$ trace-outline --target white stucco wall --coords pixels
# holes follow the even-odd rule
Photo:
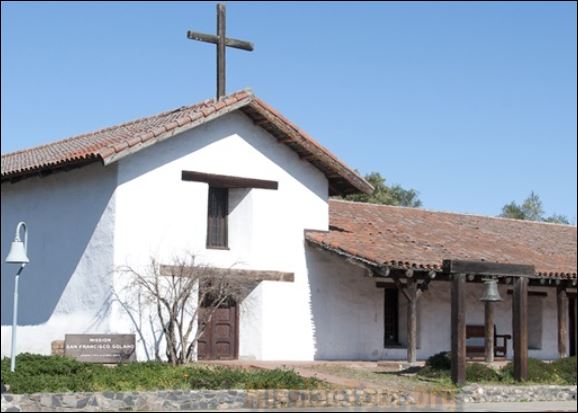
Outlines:
[[[3,183],[1,187],[1,257],[6,257],[18,222],[25,221],[29,229],[28,254],[31,262],[26,266],[20,278],[19,311],[19,322],[17,346],[19,352],[25,351],[50,355],[52,340],[64,339],[64,333],[110,332],[109,315],[112,283],[114,212],[114,191],[116,184],[116,166],[106,168],[95,164],[68,172],[58,173],[41,178],[35,177],[15,183]],[[1,355],[10,355],[14,276],[17,266],[5,264],[2,258],[1,271]]]
[[[2,184],[2,256],[6,255],[17,221],[25,220],[30,228],[29,254],[32,261],[21,277],[19,347],[21,351],[50,353],[50,341],[63,338],[65,333],[125,333],[133,330],[133,325],[120,305],[114,301],[114,292],[123,293],[127,277],[113,271],[126,264],[138,269],[145,267],[151,257],[170,263],[172,257],[191,252],[205,263],[224,268],[232,267],[294,272],[295,283],[261,282],[241,304],[239,358],[260,359],[312,359],[314,355],[311,312],[303,229],[328,229],[328,183],[322,173],[240,113],[234,113],[129,156],[110,166],[93,165],[41,178],[30,178],[14,184]],[[208,184],[181,181],[181,170],[188,170],[279,181],[279,190],[235,189],[230,191],[229,250],[209,250],[205,249]],[[2,354],[8,354],[12,307],[13,268],[2,263]]]
[[[312,312],[315,331],[315,359],[329,360],[333,359],[352,360],[379,360],[383,359],[402,360],[406,358],[406,349],[385,349],[383,345],[383,322],[384,290],[376,287],[376,282],[387,282],[387,278],[369,278],[366,271],[324,251],[311,249],[306,253],[310,267]],[[450,283],[433,281],[420,298],[418,309],[418,359],[424,359],[440,351],[447,351],[451,348],[450,301]],[[530,335],[537,347],[529,349],[529,357],[543,359],[557,359],[557,314],[555,289],[531,287],[529,291],[542,291],[547,293],[547,297],[529,297]],[[512,334],[512,296],[507,292],[513,287],[500,284],[500,294],[504,300],[495,306],[496,327],[498,334]],[[484,324],[484,306],[479,300],[483,291],[483,284],[467,283],[466,298],[467,307],[466,324]],[[406,323],[406,309],[400,294],[400,338],[404,342]],[[508,357],[513,355],[512,340],[508,340]],[[541,305],[543,312],[538,311]]]
[[[383,324],[384,292],[374,284],[384,279],[369,278],[364,270],[330,254],[305,247],[303,229],[328,229],[328,183],[322,173],[240,113],[233,113],[131,155],[110,166],[93,165],[41,178],[30,178],[14,184],[2,184],[2,257],[6,257],[17,221],[26,221],[30,229],[29,255],[32,260],[21,276],[19,350],[48,354],[51,340],[62,339],[66,333],[125,333],[135,330],[124,310],[113,299],[113,291],[122,292],[127,277],[112,270],[126,265],[143,269],[152,257],[169,264],[174,256],[193,253],[204,263],[223,268],[256,269],[294,272],[294,283],[264,281],[258,284],[240,306],[239,357],[243,359],[274,360],[355,359],[405,359],[405,349],[384,349],[383,344]],[[279,190],[236,189],[230,190],[229,250],[206,250],[208,184],[181,181],[181,170],[185,170],[279,181]],[[450,348],[450,290],[448,282],[432,282],[418,304],[418,358],[424,359],[433,354]],[[557,358],[556,303],[554,289],[534,289],[548,292],[545,298],[530,297],[531,343],[530,357]],[[2,263],[2,355],[9,355],[14,268]],[[467,284],[468,324],[483,324],[483,306],[479,301],[482,285]],[[496,306],[497,333],[511,333],[511,296],[507,294],[508,286],[500,286],[503,301]],[[400,342],[405,343],[405,299],[400,295]],[[145,358],[141,347],[138,358]],[[508,354],[513,355],[510,340]],[[533,310],[542,306],[543,313]]]
[[[262,282],[242,304],[240,326],[240,358],[312,360],[314,352],[303,229],[328,229],[328,183],[321,172],[240,113],[232,113],[220,119],[157,144],[119,161],[118,168],[118,187],[116,191],[116,215],[114,261],[115,266],[129,265],[133,267],[144,266],[151,255],[169,262],[174,255],[192,252],[205,263],[224,268],[231,267],[295,272],[295,283]],[[206,250],[206,240],[208,184],[181,181],[181,170],[193,171],[279,181],[279,190],[232,190],[230,195],[229,250]],[[113,310],[113,328],[121,331],[131,327],[120,307]],[[120,287],[123,281],[121,276],[115,276],[115,286]]]

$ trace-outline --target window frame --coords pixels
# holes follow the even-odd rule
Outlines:
[[[207,219],[207,226],[206,249],[216,249],[227,250],[229,249],[228,242],[228,227],[229,205],[229,188],[223,187],[209,186],[208,194]],[[212,221],[214,219],[223,219],[222,225],[223,239],[219,242],[213,243],[214,239]],[[221,203],[221,210],[224,217],[212,216],[212,197],[216,192],[216,203]],[[218,239],[220,234],[216,234]]]
[[[387,288],[383,288],[384,292],[383,326],[384,336],[384,343],[383,341],[384,348],[399,348],[403,346],[400,343],[400,324],[399,320],[400,312],[400,304],[399,289],[393,286],[389,287]],[[394,317],[390,317],[393,321],[393,325],[392,327],[395,333],[394,340],[390,340],[388,337],[389,330],[386,325],[387,322],[386,317],[390,309],[390,307],[395,309]],[[388,296],[390,298],[395,297],[395,301],[394,305],[389,303]]]

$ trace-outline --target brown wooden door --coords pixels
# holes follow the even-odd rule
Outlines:
[[[223,304],[220,308],[216,309],[208,323],[203,320],[203,313],[199,319],[200,328],[206,328],[198,342],[198,358],[201,360],[226,360],[237,359],[238,355],[238,306],[231,300]]]

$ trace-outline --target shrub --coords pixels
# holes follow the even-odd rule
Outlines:
[[[528,359],[528,382],[550,384],[576,384],[577,378],[577,372],[576,357],[574,356],[548,363],[535,359]],[[492,382],[515,383],[513,371],[513,363],[510,362],[499,371],[497,371],[483,364],[476,363],[466,364],[466,381],[471,382],[483,383],[486,382]],[[451,360],[448,352],[443,352],[430,357],[426,362],[426,366],[417,373],[418,377],[443,382],[447,382],[450,380]]]
[[[188,389],[186,369],[182,367],[169,366],[168,364],[157,362],[141,362],[135,363],[120,364],[113,368],[109,368],[99,369],[95,372],[92,385],[96,391],[135,391],[156,389],[160,390],[169,389]]]
[[[576,356],[573,356],[557,360],[551,364],[552,369],[554,370],[563,381],[569,384],[576,384],[577,380],[577,360]]]
[[[319,387],[320,381],[315,378],[304,378],[292,370],[278,369],[272,370],[260,370],[255,372],[245,380],[244,388],[253,390],[262,389],[282,389],[286,388],[297,389],[314,389]]]
[[[466,381],[476,383],[491,382],[497,382],[501,380],[500,374],[492,368],[480,363],[474,363],[466,365]]]
[[[214,368],[197,368],[191,369],[189,378],[191,387],[197,389],[218,389],[239,388],[255,390],[258,389],[311,389],[318,388],[322,382],[314,378],[304,378],[292,370],[277,369],[271,370],[255,370],[233,369],[222,367],[216,367]]]
[[[92,387],[89,385],[93,382],[94,371],[103,366],[92,366],[78,362],[72,359],[59,356],[44,356],[24,353],[17,356],[17,367],[15,372],[10,372],[10,359],[4,358],[1,363],[2,383],[9,384],[12,392],[17,393],[26,393],[43,391],[48,392],[91,391]]]
[[[450,374],[450,370],[433,369],[432,367],[427,366],[418,371],[417,376],[430,380],[442,381],[443,382],[451,380]]]
[[[234,388],[238,388],[246,377],[246,371],[239,369],[232,369],[218,366],[213,368],[203,367],[196,367],[187,369],[189,383],[191,388],[196,389],[205,389],[212,390]]]
[[[428,358],[426,362],[426,366],[431,368],[433,370],[451,370],[451,358],[449,352],[440,352]]]
[[[261,389],[313,389],[321,387],[322,383],[319,379],[301,377],[295,371],[282,369],[270,370],[248,370],[218,366],[212,367],[199,365],[179,366],[156,362],[122,364],[111,368],[100,365],[82,363],[69,358],[57,356],[44,356],[28,354],[17,355],[17,370],[13,373],[9,372],[10,361],[7,357],[1,361],[2,383],[10,386],[11,392],[17,393],[89,391],[132,391],[178,389]]]
[[[528,361],[528,382],[554,384],[561,384],[564,382],[555,369],[553,364],[544,362],[540,360],[530,358]],[[507,381],[514,381],[513,364],[511,361],[502,370],[502,376]]]
[[[490,382],[499,382],[501,378],[500,374],[493,369],[485,365],[477,363],[466,364],[466,378],[467,382],[479,383]],[[417,373],[418,376],[425,379],[438,381],[442,383],[449,383],[451,380],[451,374],[450,369],[435,368],[427,365]],[[445,366],[441,363],[436,366]]]

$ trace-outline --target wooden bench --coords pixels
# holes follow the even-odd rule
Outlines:
[[[494,327],[494,356],[507,358],[507,341],[511,339],[511,335],[498,335],[495,325]],[[485,325],[466,325],[466,339],[481,338],[483,341],[485,337]],[[485,343],[481,345],[466,345],[466,356],[468,357],[485,356]],[[499,343],[499,339],[503,339],[501,343]]]

